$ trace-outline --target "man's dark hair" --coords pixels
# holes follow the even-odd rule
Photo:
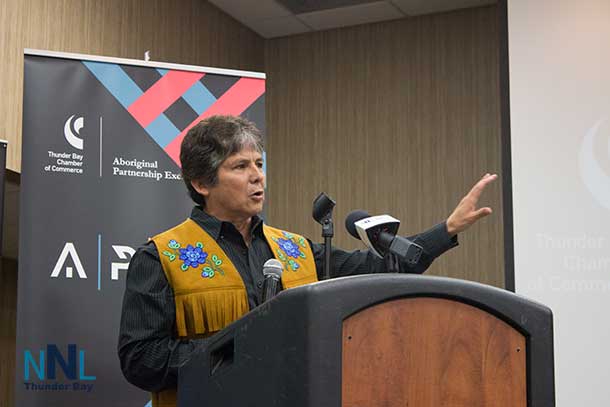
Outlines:
[[[238,116],[211,116],[197,124],[188,131],[181,145],[180,158],[182,169],[182,177],[187,187],[190,196],[195,203],[205,207],[205,199],[191,186],[191,181],[198,181],[207,187],[213,187],[218,181],[218,169],[224,160],[231,155],[240,151],[245,148],[253,148],[262,153],[264,148],[261,134],[253,122]]]

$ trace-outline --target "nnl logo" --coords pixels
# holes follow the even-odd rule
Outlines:
[[[38,358],[36,358],[31,350],[24,350],[24,380],[29,381],[31,377],[32,370],[39,380],[56,380],[59,366],[68,380],[74,380],[91,381],[96,380],[96,376],[85,375],[85,350],[78,350],[78,359],[77,356],[77,344],[68,344],[67,358],[62,355],[56,344],[47,344],[46,351],[42,349],[38,351]]]

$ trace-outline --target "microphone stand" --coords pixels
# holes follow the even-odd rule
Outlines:
[[[393,253],[391,252],[387,252],[384,257],[387,272],[392,273],[398,273],[400,272],[400,268],[399,263],[397,256]]]
[[[324,248],[325,252],[324,261],[324,274],[323,279],[325,280],[330,278],[331,270],[331,242],[334,235],[334,226],[331,218],[324,220],[322,227],[322,236],[324,239]]]
[[[332,218],[332,212],[336,204],[334,200],[333,200],[324,193],[321,193],[314,201],[312,215],[315,220],[322,225],[322,236],[324,239],[324,259],[323,280],[329,279],[331,274],[331,249],[332,247],[331,242],[334,235],[334,226]]]

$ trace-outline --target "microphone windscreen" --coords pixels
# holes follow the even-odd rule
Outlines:
[[[348,214],[345,221],[345,226],[350,235],[360,240],[360,236],[358,234],[356,229],[355,222],[371,216],[366,211],[362,210],[355,210]]]
[[[283,266],[281,262],[278,260],[273,258],[266,261],[263,266],[263,272],[264,276],[268,276],[269,275],[277,278],[280,279],[283,271]]]
[[[313,203],[312,215],[314,219],[317,223],[322,223],[325,217],[329,216],[336,204],[336,202],[323,192],[318,195],[318,196]]]

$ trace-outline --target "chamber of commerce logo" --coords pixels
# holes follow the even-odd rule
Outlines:
[[[73,147],[82,151],[83,147],[83,139],[77,136],[80,136],[80,132],[84,125],[84,121],[83,117],[79,117],[75,118],[75,115],[71,115],[66,121],[64,125],[64,135],[68,143]]]
[[[78,152],[74,152],[74,150],[66,151],[56,151],[47,150],[48,161],[43,162],[43,171],[48,172],[71,174],[84,174],[84,153]],[[80,133],[84,126],[84,118],[73,115],[64,122],[64,136],[67,142],[74,148],[78,150],[83,150],[84,142],[80,135]]]
[[[47,344],[45,348],[36,350],[28,349],[24,349],[23,358],[24,364],[23,377],[25,389],[29,391],[77,391],[92,392],[94,384],[92,382],[96,380],[96,376],[86,373],[86,350],[78,348],[77,344],[67,344],[67,353],[63,353],[56,344]]]
[[[600,129],[607,121],[606,117],[597,121],[588,131],[583,139],[579,155],[579,166],[581,177],[586,187],[597,201],[606,208],[610,210],[610,177],[602,167],[594,153],[597,140],[600,135]],[[605,145],[609,149],[605,152],[610,160],[610,137],[606,136],[607,141]]]

